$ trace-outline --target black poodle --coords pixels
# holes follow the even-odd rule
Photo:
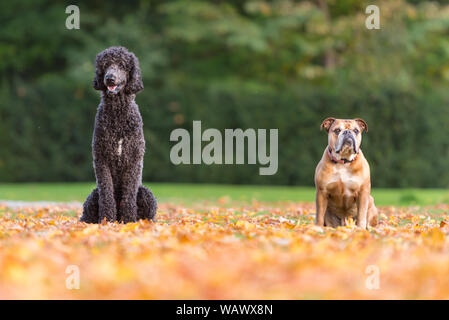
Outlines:
[[[156,199],[150,190],[142,185],[142,172],[145,147],[142,119],[134,95],[143,89],[143,85],[138,60],[136,56],[123,47],[110,47],[97,55],[95,63],[96,73],[93,83],[94,88],[101,91],[101,100],[96,114],[92,145],[92,149],[97,186],[87,198],[83,207],[83,213],[80,221],[91,223],[98,223],[105,221],[135,222],[139,219],[153,219],[156,213],[157,207]]]

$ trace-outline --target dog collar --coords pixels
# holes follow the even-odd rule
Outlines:
[[[332,154],[332,153],[329,146],[328,149],[327,147],[329,157],[331,161],[331,162],[336,163],[345,164],[351,162],[353,162],[357,157],[357,153],[353,160],[343,159],[339,159],[341,160],[336,159]]]

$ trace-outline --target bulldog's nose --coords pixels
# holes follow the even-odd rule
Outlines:
[[[342,133],[345,135],[347,135],[351,133],[351,131],[350,130],[346,130]]]

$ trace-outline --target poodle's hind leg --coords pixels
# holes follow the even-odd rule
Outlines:
[[[145,186],[141,185],[138,190],[137,199],[138,213],[138,219],[145,219],[154,221],[157,209],[157,201],[152,192]]]
[[[99,217],[99,209],[98,205],[99,197],[98,189],[96,187],[92,192],[87,198],[83,205],[83,212],[79,222],[94,223],[98,223]]]

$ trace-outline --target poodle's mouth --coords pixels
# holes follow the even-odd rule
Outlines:
[[[115,85],[111,86],[107,86],[108,90],[108,91],[113,92],[116,90],[117,86],[118,85]]]

